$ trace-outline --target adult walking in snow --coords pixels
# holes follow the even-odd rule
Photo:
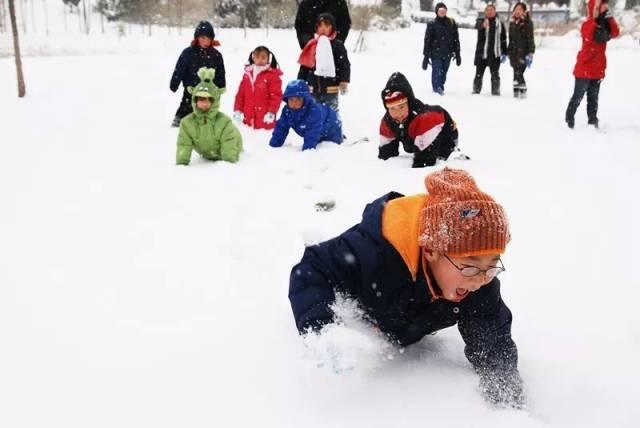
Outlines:
[[[176,64],[170,83],[170,88],[172,92],[176,92],[182,82],[184,90],[182,99],[179,107],[175,114],[172,124],[173,127],[179,127],[181,119],[192,112],[192,96],[187,90],[188,87],[197,85],[199,83],[198,72],[202,67],[215,69],[215,83],[217,87],[224,90],[226,86],[224,62],[222,55],[215,47],[221,45],[215,38],[215,34],[213,26],[207,21],[201,21],[196,28],[194,32],[194,38],[189,47],[183,50]]]
[[[474,64],[476,67],[476,72],[473,84],[473,94],[479,94],[482,88],[484,72],[488,66],[491,74],[491,91],[492,95],[500,95],[500,76],[499,74],[500,64],[505,62],[507,58],[506,54],[507,50],[507,35],[504,24],[500,21],[494,4],[488,3],[485,9],[485,17],[477,19],[476,26],[478,33]]]
[[[527,91],[526,82],[524,78],[525,69],[531,66],[535,49],[534,32],[533,23],[527,9],[526,3],[521,2],[517,2],[513,9],[512,17],[509,24],[509,33],[508,56],[514,73],[513,84],[514,98],[525,98]]]
[[[337,39],[343,42],[346,40],[351,26],[351,20],[348,7],[347,0],[302,0],[298,7],[295,22],[295,29],[300,48],[302,49],[306,46],[308,42],[314,38],[318,16],[323,13],[330,13],[335,19],[335,28],[337,35]]]
[[[300,262],[293,268],[290,276],[289,297],[297,328],[301,334],[327,333],[335,327],[336,317],[332,308],[337,291],[357,300],[370,322],[393,342],[402,347],[411,346],[433,332],[456,325],[465,343],[465,355],[480,377],[480,389],[486,400],[499,406],[519,408],[526,404],[522,381],[519,374],[517,348],[511,336],[512,314],[501,297],[498,276],[504,269],[501,258],[510,239],[509,225],[504,209],[488,194],[480,190],[472,177],[465,171],[446,168],[426,176],[425,183],[427,193],[405,196],[396,192],[391,192],[371,202],[364,210],[361,222],[335,238],[306,248]],[[334,370],[340,369],[340,345],[332,346]]]
[[[574,70],[575,82],[574,91],[567,108],[565,115],[565,120],[569,128],[573,129],[575,125],[575,114],[580,103],[586,92],[587,95],[587,106],[588,124],[599,127],[598,110],[598,100],[601,81],[605,78],[606,60],[606,45],[609,40],[619,36],[619,26],[609,11],[608,0],[590,0],[587,8],[588,16],[581,28],[582,47],[577,56],[577,60]]]
[[[429,64],[432,64],[432,86],[433,92],[444,95],[444,87],[450,63],[455,58],[457,66],[461,66],[460,46],[458,28],[455,21],[447,16],[447,6],[443,3],[438,3],[435,8],[436,18],[427,24],[424,39],[423,55],[424,55],[422,66],[423,70],[427,70]]]

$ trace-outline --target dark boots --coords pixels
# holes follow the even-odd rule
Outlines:
[[[514,97],[518,99],[522,99],[526,98],[527,93],[527,89],[526,85],[519,84],[515,82],[514,81],[513,94],[514,92]]]
[[[491,91],[492,95],[497,96],[501,95],[500,94],[500,80],[498,79],[492,79],[491,82]]]
[[[482,86],[482,78],[475,77],[473,83],[473,94],[478,94],[481,92]]]

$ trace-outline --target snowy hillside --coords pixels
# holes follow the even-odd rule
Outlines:
[[[268,148],[269,133],[242,128],[246,148],[239,165],[195,161],[188,167],[174,166],[176,130],[168,127],[180,98],[167,87],[179,51],[188,43],[191,29],[180,35],[157,29],[154,39],[136,32],[132,35],[27,34],[24,39],[27,98],[17,99],[13,57],[0,59],[0,428],[181,427],[634,427],[640,418],[636,397],[640,396],[640,316],[636,307],[640,298],[638,200],[640,136],[637,44],[626,38],[609,44],[607,75],[600,94],[601,133],[587,127],[583,104],[573,132],[565,127],[562,116],[573,87],[572,71],[579,38],[547,39],[527,73],[529,100],[517,101],[510,96],[511,68],[502,67],[502,97],[484,94],[472,97],[474,31],[461,30],[463,67],[452,67],[445,97],[435,97],[427,87],[427,77],[420,69],[423,27],[367,34],[367,52],[351,54],[352,86],[340,105],[348,137],[369,136],[373,141],[348,147],[325,144],[315,151],[301,153],[297,137],[281,150]],[[307,244],[334,236],[357,222],[366,203],[392,189],[409,194],[424,191],[422,180],[431,169],[414,170],[407,155],[383,163],[376,158],[378,125],[383,111],[379,93],[393,70],[406,73],[422,101],[444,105],[460,125],[460,146],[473,160],[449,165],[466,169],[508,209],[514,238],[505,257],[502,295],[514,314],[513,333],[530,402],[528,411],[500,411],[487,407],[476,390],[477,378],[463,355],[463,344],[456,329],[443,330],[400,354],[357,320],[350,331],[332,332],[353,369],[337,375],[318,361],[324,343],[304,343],[297,333],[287,298],[289,272]],[[288,80],[296,76],[297,45],[293,31],[259,31],[219,30],[229,90],[223,97],[222,110],[230,113],[243,62],[253,47],[264,43],[276,53]],[[337,201],[333,212],[316,212],[313,204],[326,198]],[[2,53],[10,42],[2,35]]]

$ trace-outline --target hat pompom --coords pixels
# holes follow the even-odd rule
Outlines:
[[[425,181],[425,186],[428,193],[434,196],[455,198],[456,194],[465,193],[470,190],[480,192],[473,177],[464,170],[445,168],[444,169],[433,173],[426,176]]]

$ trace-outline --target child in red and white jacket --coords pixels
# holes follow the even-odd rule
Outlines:
[[[276,116],[282,100],[282,72],[273,53],[266,46],[258,46],[250,55],[245,71],[237,92],[234,105],[234,121],[243,123],[256,129],[274,129]]]
[[[402,73],[396,72],[389,79],[381,95],[386,112],[380,123],[380,144],[378,158],[385,160],[399,155],[399,146],[401,142],[405,152],[413,153],[414,157],[412,167],[417,168],[435,165],[438,158],[446,160],[457,150],[458,132],[456,124],[446,110],[439,106],[433,105],[426,105],[416,98],[408,81]],[[469,158],[460,152],[455,158],[464,159]]]

